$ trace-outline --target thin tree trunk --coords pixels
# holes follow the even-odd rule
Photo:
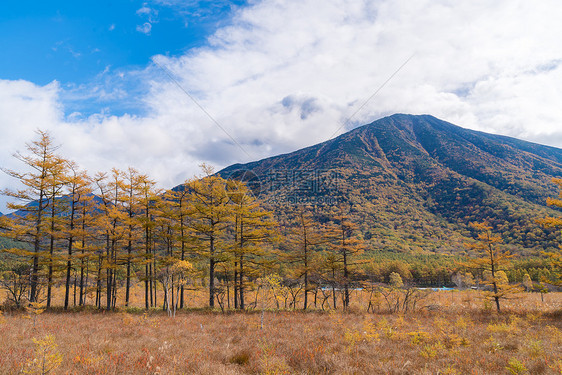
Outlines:
[[[84,285],[84,289],[83,294],[81,291],[81,297],[82,305],[86,306],[87,294],[87,290],[89,279],[89,260],[86,260],[85,277]]]
[[[210,238],[210,249],[209,272],[209,306],[214,309],[214,305],[215,299],[214,300],[215,289],[214,281],[215,271],[214,247],[214,238],[212,235]]]
[[[70,283],[71,274],[72,262],[72,248],[73,240],[72,235],[69,239],[68,252],[67,268],[66,277],[65,292],[65,296],[64,309],[67,310],[68,308],[69,303]],[[73,227],[71,223],[71,231]]]
[[[80,289],[79,304],[80,306],[85,305],[85,301],[84,294],[85,296],[84,285],[84,281],[85,253],[85,222],[86,210],[83,206],[82,213],[82,244],[81,251],[80,274]]]
[[[496,280],[495,275],[496,274],[495,269],[496,262],[495,261],[493,246],[490,243],[488,246],[490,257],[491,270],[493,283],[494,297],[495,302],[498,314],[499,312],[500,314],[500,303],[498,293],[498,289]],[[489,234],[488,237],[489,239]]]
[[[344,250],[344,301],[344,309],[348,309],[350,300],[349,291],[348,273],[347,256],[347,251]]]
[[[180,212],[180,223],[181,245],[181,260],[184,261],[185,259],[185,233],[182,210],[182,199],[180,199],[180,204],[179,208]],[[180,287],[179,308],[182,309],[184,308],[184,287],[183,282]]]
[[[72,261],[73,243],[74,239],[73,235],[74,227],[75,203],[74,196],[75,192],[73,190],[72,197],[73,195],[71,207],[70,226],[70,235],[68,241],[68,257],[66,269],[65,297],[64,308],[66,311],[68,308],[69,302],[70,284]]]
[[[54,245],[54,236],[55,224],[54,220],[56,211],[55,213],[54,192],[51,199],[51,223],[50,227],[51,231],[50,235],[49,258],[48,274],[47,285],[47,297],[46,306],[48,309],[51,305],[52,291],[53,265]]]
[[[240,268],[239,281],[240,303],[240,309],[243,310],[245,309],[245,299],[244,292],[245,294],[244,281],[244,234],[244,230],[243,221],[240,217],[240,256],[239,260]]]
[[[238,262],[234,262],[234,308],[237,309],[239,308],[239,304],[238,277]]]
[[[100,253],[98,256],[97,281],[96,279],[97,286],[96,284],[96,308],[101,309],[101,299],[102,281],[101,283],[102,277],[102,269],[103,255]]]
[[[128,307],[129,306],[130,288],[130,284],[131,264],[131,258],[132,242],[130,238],[129,240],[128,247],[127,251],[128,251],[127,256],[127,260],[126,281],[126,289],[125,302],[125,306]]]
[[[85,304],[84,299],[84,267],[85,269],[84,251],[82,247],[82,256],[80,264],[80,271],[79,292],[79,306],[81,306]]]
[[[332,289],[332,293],[333,305],[335,311],[337,308],[337,303],[335,287],[335,269],[332,269],[332,276],[333,280]]]
[[[37,301],[38,287],[37,289],[38,283],[39,259],[39,254],[41,250],[41,237],[42,215],[44,208],[43,204],[44,202],[44,191],[40,190],[39,199],[34,239],[34,245],[33,264],[30,277],[30,296],[29,300],[32,303]],[[45,178],[45,172],[43,172],[43,178]]]
[[[76,296],[77,292],[77,275],[75,272],[74,279],[73,297],[73,306],[76,307],[76,300],[77,300]]]
[[[244,291],[244,289],[245,291],[243,278],[244,274],[243,255],[241,252],[240,257],[240,273],[239,277],[240,287],[239,285],[240,293],[240,309],[243,310],[245,309]]]
[[[112,245],[110,246],[109,234],[107,237],[107,263],[108,261],[106,273],[107,277],[106,292],[106,310],[111,310],[112,294],[113,276],[111,267],[111,263],[113,259],[112,249],[114,245],[114,240],[112,240]]]

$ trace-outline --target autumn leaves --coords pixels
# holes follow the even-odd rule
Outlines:
[[[186,289],[208,286],[208,306],[225,308],[233,300],[234,308],[243,309],[247,307],[246,292],[258,278],[280,271],[281,262],[289,261],[297,279],[304,282],[305,309],[310,288],[308,278],[312,268],[312,252],[329,241],[334,254],[332,275],[343,281],[344,306],[348,306],[351,270],[354,266],[354,257],[362,248],[354,237],[355,227],[342,212],[333,212],[334,225],[315,236],[310,227],[314,225],[305,210],[286,219],[284,225],[292,234],[282,232],[272,212],[262,207],[245,184],[216,175],[210,166],[202,165],[202,175],[186,181],[175,189],[164,191],[157,188],[156,182],[133,168],[89,175],[75,164],[57,154],[58,149],[48,133],[38,131],[38,139],[27,145],[26,153],[15,156],[25,164],[27,172],[5,171],[20,182],[21,189],[1,192],[17,201],[8,206],[14,213],[1,218],[2,235],[20,241],[21,245],[9,249],[15,266],[31,264],[25,272],[30,276],[15,279],[17,286],[26,289],[25,299],[33,303],[43,300],[49,308],[53,300],[53,287],[64,282],[64,306],[94,304],[97,308],[111,310],[121,305],[131,306],[133,286],[140,282],[144,288],[144,305],[146,309],[161,305],[171,313],[186,306]],[[281,243],[291,244],[290,256],[283,256],[277,250]]]

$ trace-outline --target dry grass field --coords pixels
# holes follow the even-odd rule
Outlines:
[[[562,374],[562,293],[547,294],[543,303],[537,294],[526,294],[498,314],[487,308],[473,291],[463,292],[434,292],[424,304],[432,306],[409,314],[369,313],[355,309],[346,313],[339,312],[259,311],[240,313],[224,313],[208,311],[181,311],[174,319],[159,310],[146,313],[111,312],[105,313],[89,311],[67,313],[47,312],[37,315],[26,313],[4,313],[0,318],[0,374],[30,373],[69,374]]]

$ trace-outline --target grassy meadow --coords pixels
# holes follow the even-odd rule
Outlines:
[[[538,293],[524,293],[518,299],[505,302],[504,311],[499,315],[480,297],[477,291],[434,291],[421,302],[416,312],[389,314],[382,304],[369,314],[359,303],[367,298],[357,291],[351,296],[354,303],[347,313],[336,310],[289,311],[268,309],[243,312],[226,312],[190,309],[178,313],[174,319],[160,309],[143,312],[137,308],[106,313],[88,309],[72,312],[46,311],[42,313],[7,311],[0,317],[0,373],[73,374],[562,374],[562,293],[548,293],[542,299]]]

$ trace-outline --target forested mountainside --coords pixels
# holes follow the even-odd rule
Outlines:
[[[562,176],[562,150],[507,137],[470,130],[446,122],[429,115],[412,115],[396,114],[363,126],[328,141],[290,153],[246,164],[232,165],[219,172],[220,176],[247,180],[261,200],[271,206],[282,219],[289,207],[305,205],[318,211],[317,220],[322,220],[322,208],[336,202],[351,205],[351,215],[360,226],[361,232],[373,250],[428,252],[454,252],[464,249],[464,244],[472,235],[469,222],[488,220],[497,232],[502,234],[505,243],[521,252],[525,249],[558,248],[559,234],[553,230],[541,228],[535,220],[540,217],[559,214],[546,205],[546,197],[558,195],[556,186],[551,182],[552,178]]]

